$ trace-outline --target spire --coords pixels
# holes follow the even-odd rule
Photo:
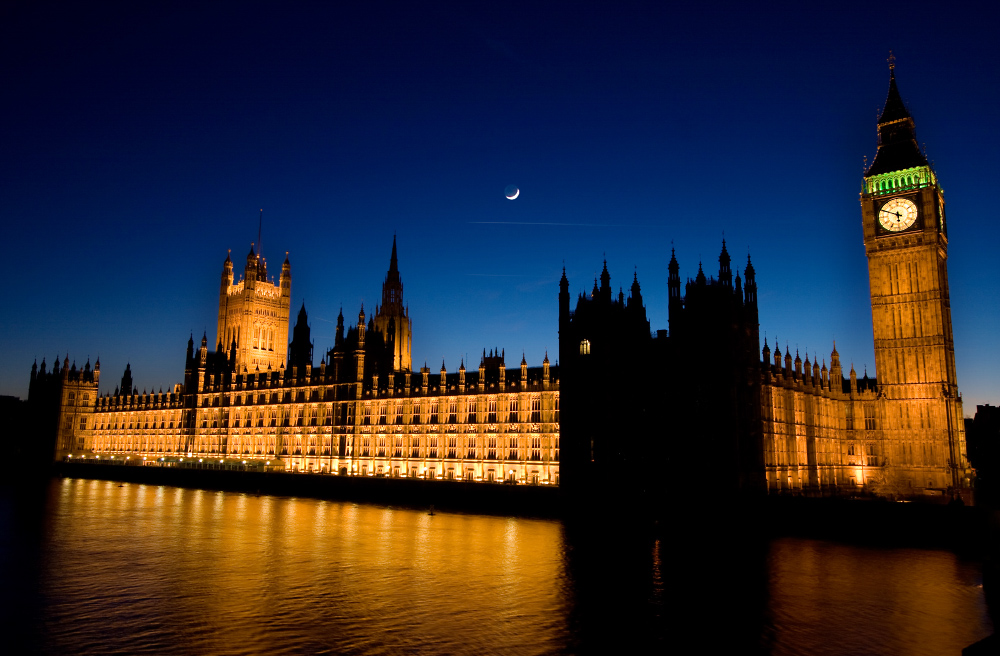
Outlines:
[[[610,284],[610,275],[607,268],[606,258],[603,263],[603,269],[600,277],[601,281],[601,291],[603,292],[610,298],[611,291]]]
[[[637,272],[634,272],[634,277],[630,292],[629,305],[631,306],[634,302],[638,306],[642,306],[642,299],[640,285],[637,279]]]
[[[746,269],[744,271],[744,303],[751,306],[756,307],[757,299],[757,287],[755,279],[755,271],[751,261],[750,255],[748,252]]]
[[[890,51],[889,63],[890,73],[889,87],[885,103],[878,121],[878,149],[866,176],[870,176],[920,166],[928,166],[926,158],[920,150],[915,137],[915,124],[900,95],[894,74],[895,58]]]
[[[725,287],[731,287],[732,285],[731,258],[727,250],[725,238],[722,239],[722,249],[719,258],[720,269],[719,270],[719,280]]]
[[[886,100],[878,122],[882,124],[907,118],[912,118],[905,105],[899,93],[894,74],[895,62],[895,58],[890,49],[889,56],[887,60],[890,72],[890,82]]]
[[[381,307],[376,307],[376,315],[386,314],[390,316],[401,316],[405,314],[403,307],[403,286],[398,267],[396,238],[394,234],[391,252],[389,268],[383,283],[382,292]]]
[[[703,263],[699,262],[699,268],[698,273],[696,277],[696,283],[700,285],[706,284],[706,278],[702,268],[702,264]]]
[[[679,265],[675,255],[675,251],[672,246],[670,261],[668,267],[669,272],[668,277],[668,316],[669,326],[671,330],[677,326],[673,323],[673,319],[679,318],[682,307],[682,303],[680,293],[681,283],[679,275]]]
[[[259,248],[262,243],[261,237],[262,233],[262,222],[263,208],[260,209],[259,220],[258,238],[257,242]]]

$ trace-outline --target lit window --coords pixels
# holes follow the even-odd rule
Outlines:
[[[589,355],[591,351],[591,345],[589,340],[585,339],[580,342],[580,355]]]

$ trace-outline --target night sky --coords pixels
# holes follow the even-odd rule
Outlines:
[[[968,415],[981,403],[1000,403],[1000,268],[998,89],[997,8],[971,15],[954,3],[826,4],[786,11],[748,3],[685,8],[669,5],[506,3],[487,9],[378,3],[204,3],[182,10],[176,4],[20,3],[0,8],[3,144],[0,154],[6,300],[0,319],[0,394],[26,396],[31,361],[102,359],[102,392],[113,391],[128,360],[139,388],[158,389],[182,381],[187,336],[216,338],[219,280],[228,248],[240,272],[264,208],[262,250],[275,277],[287,250],[292,264],[292,316],[305,301],[317,355],[332,345],[337,312],[355,322],[362,301],[369,316],[379,298],[394,233],[413,329],[413,365],[456,370],[462,357],[475,367],[484,348],[504,347],[509,365],[557,357],[557,292],[563,264],[574,294],[591,288],[606,256],[614,288],[628,288],[637,271],[653,330],[667,327],[667,262],[674,244],[683,278],[716,273],[723,234],[741,273],[749,250],[757,271],[762,339],[828,359],[834,338],[845,365],[874,374],[871,317],[858,197],[865,158],[876,153],[876,120],[888,86],[887,51],[895,52],[897,82],[947,195],[949,226],[949,272],[959,382]],[[522,189],[514,202],[503,197],[509,183]]]

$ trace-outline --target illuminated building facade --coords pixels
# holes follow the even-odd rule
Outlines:
[[[879,124],[879,149],[865,176],[861,196],[864,242],[868,256],[877,378],[859,378],[853,368],[845,378],[835,346],[829,365],[776,348],[773,354],[766,340],[758,356],[757,283],[749,255],[742,280],[733,271],[724,240],[717,278],[707,278],[700,265],[696,278],[687,282],[682,296],[678,262],[673,253],[669,265],[669,329],[650,333],[636,276],[627,301],[623,290],[614,298],[606,265],[591,294],[581,294],[573,311],[565,272],[559,294],[560,363],[563,369],[564,486],[586,490],[602,479],[623,488],[640,488],[655,497],[677,489],[684,476],[697,481],[712,478],[711,489],[724,495],[745,491],[820,491],[865,486],[887,494],[933,493],[970,486],[961,402],[957,386],[947,278],[947,239],[943,194],[936,177],[914,139],[914,122],[900,97],[891,65],[890,86]],[[593,384],[593,380],[614,380],[613,391]]]
[[[679,262],[673,253],[668,265],[669,330],[651,332],[637,274],[628,292],[614,293],[606,263],[590,294],[580,294],[573,309],[565,271],[559,290],[560,375],[546,358],[541,367],[506,368],[503,351],[484,352],[477,371],[411,370],[411,321],[405,305],[394,240],[380,305],[368,319],[362,306],[357,323],[348,326],[340,313],[334,345],[314,368],[306,309],[301,307],[289,349],[287,343],[291,275],[286,257],[278,286],[264,282],[267,268],[251,248],[242,282],[234,284],[231,259],[224,261],[216,351],[189,341],[184,382],[168,393],[136,394],[128,370],[117,392],[97,399],[98,369],[78,371],[66,361],[55,373],[32,370],[32,387],[58,387],[58,457],[74,451],[166,463],[194,458],[201,464],[278,460],[285,469],[346,475],[439,478],[562,485],[573,491],[623,490],[655,499],[689,488],[725,497],[742,493],[824,491],[864,486],[894,495],[968,488],[970,476],[956,375],[947,278],[947,238],[943,194],[935,174],[916,144],[913,119],[902,103],[891,68],[889,91],[879,123],[879,150],[864,177],[860,201],[870,281],[877,378],[844,372],[835,345],[827,362],[760,344],[756,273],[749,256],[740,276],[723,241],[717,277],[707,277],[700,263],[697,275],[682,285]]]
[[[235,366],[239,371],[276,370],[284,366],[287,354],[291,281],[290,263],[286,255],[277,285],[268,281],[266,261],[251,246],[242,279],[234,282],[233,262],[228,254],[224,264],[221,283],[216,342],[219,350],[231,351],[235,347]]]
[[[165,393],[139,393],[133,387],[129,368],[116,392],[97,398],[98,377],[63,376],[81,389],[62,393],[75,395],[59,408],[59,417],[73,417],[72,431],[61,433],[56,456],[142,461],[148,464],[232,469],[279,468],[303,472],[536,484],[559,484],[559,371],[545,358],[540,367],[529,367],[524,357],[517,368],[507,369],[503,352],[484,352],[477,371],[467,371],[462,362],[457,372],[410,370],[410,323],[403,301],[395,241],[383,292],[383,304],[368,322],[362,307],[356,324],[346,329],[341,312],[334,346],[314,368],[307,313],[302,305],[285,363],[267,359],[286,352],[269,341],[245,341],[245,335],[262,336],[265,330],[286,335],[290,269],[286,258],[278,291],[237,301],[241,311],[223,316],[227,301],[241,292],[232,282],[232,264],[228,256],[224,265],[219,340],[228,339],[231,347],[209,351],[207,335],[198,347],[189,339],[184,383]],[[251,279],[258,261],[251,251],[244,280]]]
[[[94,424],[93,412],[99,398],[98,389],[100,378],[100,360],[96,361],[92,370],[88,360],[82,369],[78,369],[74,361],[71,366],[68,354],[61,365],[57,356],[50,372],[43,358],[40,368],[37,363],[32,365],[29,383],[29,402],[35,418],[41,425],[37,426],[41,438],[53,446],[57,458],[75,449],[87,449],[92,444]],[[126,376],[130,375],[127,367]]]

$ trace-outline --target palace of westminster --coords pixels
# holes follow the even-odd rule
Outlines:
[[[214,351],[207,336],[188,342],[184,380],[168,392],[138,393],[128,366],[115,393],[99,395],[100,363],[78,368],[68,360],[32,367],[28,401],[50,418],[45,427],[57,460],[112,460],[149,465],[219,469],[286,470],[353,476],[377,476],[551,485],[580,491],[613,485],[655,494],[675,491],[689,480],[723,493],[845,490],[862,486],[908,494],[969,488],[972,473],[966,457],[962,403],[957,387],[946,260],[948,243],[943,193],[937,177],[916,142],[914,121],[900,98],[891,64],[889,90],[878,124],[878,151],[863,179],[860,203],[869,274],[877,378],[844,373],[836,347],[822,364],[760,342],[755,271],[749,257],[743,271],[734,270],[723,240],[717,278],[701,271],[682,286],[678,261],[673,253],[668,265],[669,329],[651,332],[637,277],[627,296],[612,291],[607,265],[590,293],[579,296],[573,309],[565,271],[559,285],[559,363],[507,368],[503,351],[483,351],[477,370],[412,369],[411,330],[394,240],[380,305],[350,326],[339,316],[334,346],[315,363],[305,307],[300,308],[289,343],[291,268],[286,256],[277,284],[268,281],[265,261],[251,248],[240,280],[228,255],[223,265]]]

